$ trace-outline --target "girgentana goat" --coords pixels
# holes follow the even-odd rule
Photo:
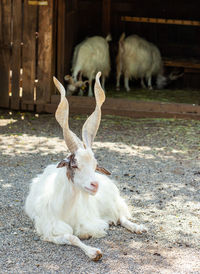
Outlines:
[[[124,85],[126,90],[128,91],[130,90],[129,83],[129,79],[141,79],[141,84],[143,88],[147,88],[145,82],[147,83],[149,89],[152,89],[152,77],[156,77],[156,88],[160,89],[166,86],[172,81],[177,79],[183,76],[183,73],[172,72],[168,75],[164,75],[163,63],[160,52],[157,46],[141,37],[137,35],[131,35],[125,38],[125,33],[123,33],[119,39],[119,43],[118,54],[116,60],[116,69],[117,73],[116,82],[116,87],[118,91],[120,88],[120,80],[121,74],[124,74]]]
[[[72,67],[72,75],[76,83],[78,75],[88,78],[89,82],[89,87],[88,96],[93,96],[92,89],[92,81],[99,70],[102,72],[102,85],[105,89],[105,80],[108,76],[110,72],[110,62],[109,45],[109,41],[111,41],[111,35],[109,35],[105,38],[100,36],[95,36],[87,38],[76,46],[74,50],[73,56]]]
[[[61,94],[61,100],[59,104],[55,115],[58,122],[62,128],[65,141],[70,152],[69,156],[57,164],[47,166],[43,173],[34,178],[30,187],[30,191],[26,200],[25,206],[25,210],[28,215],[34,222],[37,233],[41,236],[43,240],[52,242],[58,244],[67,244],[80,247],[91,260],[98,260],[102,257],[102,253],[100,249],[88,246],[79,239],[87,239],[90,237],[101,237],[105,236],[110,224],[120,224],[132,232],[139,233],[145,232],[146,228],[142,225],[138,225],[128,220],[131,216],[127,205],[124,200],[120,195],[119,191],[114,182],[108,178],[109,172],[98,165],[96,160],[92,151],[92,144],[98,130],[101,118],[101,107],[105,99],[105,95],[99,81],[101,73],[96,74],[96,80],[94,90],[96,101],[96,107],[94,111],[88,118],[84,124],[82,130],[82,141],[69,129],[68,120],[69,109],[68,102],[65,96],[65,90],[61,83],[54,77],[54,82]]]

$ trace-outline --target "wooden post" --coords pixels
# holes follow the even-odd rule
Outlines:
[[[57,56],[56,54],[57,60],[57,76],[59,80],[63,80],[64,73],[65,73],[64,69],[65,53],[65,25],[66,7],[66,1],[64,0],[59,0],[58,3],[57,12],[58,10],[57,19]]]
[[[13,1],[13,35],[12,56],[12,85],[11,83],[12,88],[11,107],[11,109],[19,109],[20,105],[20,98],[19,94],[20,90],[20,78],[21,58],[21,54],[22,24],[22,1],[20,0],[17,0]]]
[[[8,108],[9,106],[9,99],[10,79],[10,65],[11,43],[11,31],[10,33],[11,27],[11,0],[1,0],[0,3],[0,107],[3,107]]]
[[[70,10],[69,8],[68,10],[68,6],[66,6],[67,10],[66,9],[65,24],[65,55],[64,60],[65,62],[63,68],[64,66],[64,74],[62,77],[68,73],[72,72],[70,70],[72,64],[72,60],[73,52],[75,46],[75,42],[77,39],[77,34],[78,26],[77,22],[79,22],[77,17],[78,11],[78,5],[77,0],[73,0],[73,5]]]
[[[111,0],[103,0],[102,5],[102,32],[105,37],[108,33],[110,33],[111,29],[110,31],[110,12],[111,4]]]
[[[53,67],[53,29],[53,0],[49,0],[48,5],[39,7],[39,26],[38,30],[39,34],[38,41],[38,59],[37,76],[38,80],[36,92],[36,111],[41,112],[43,109],[44,104],[50,102],[52,85]]]
[[[33,5],[29,5],[27,0],[25,1],[24,2],[24,17],[23,28],[24,26],[23,33],[23,92],[22,109],[25,110],[34,110],[34,95],[36,64],[36,37],[37,15],[37,6]]]

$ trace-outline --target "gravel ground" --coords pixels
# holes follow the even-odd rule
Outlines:
[[[92,239],[85,241],[90,245],[101,248],[104,254],[101,261],[97,262],[90,261],[79,248],[68,246],[60,246],[50,243],[41,241],[35,232],[32,223],[24,213],[23,208],[29,187],[30,180],[48,164],[59,161],[66,156],[66,152],[61,130],[53,115],[36,115],[28,113],[9,113],[5,111],[0,111],[0,186],[1,190],[0,209],[0,273],[200,273],[200,152],[200,121],[164,119],[131,119],[118,117],[104,116],[93,147],[98,161],[103,166],[112,172],[112,178],[117,180],[119,189],[128,202],[135,222],[145,224],[149,230],[148,234],[139,235],[133,234],[121,227],[111,227],[106,237],[99,239]],[[78,134],[85,119],[83,116],[73,116],[70,121],[71,129]]]

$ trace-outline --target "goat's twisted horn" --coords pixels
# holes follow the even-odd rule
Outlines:
[[[60,102],[57,108],[55,115],[56,119],[62,128],[63,130],[64,139],[68,148],[72,154],[73,153],[80,147],[83,147],[82,143],[78,137],[69,129],[68,119],[69,113],[69,105],[67,100],[65,96],[65,89],[61,83],[55,78],[57,77],[53,77],[53,80],[55,85],[59,91],[61,95],[61,97]]]
[[[97,132],[97,130],[98,130],[101,118],[101,107],[103,103],[105,100],[105,95],[104,91],[101,86],[99,79],[101,75],[101,72],[98,72],[96,76],[96,80],[94,88],[95,97],[96,101],[96,107],[94,111],[87,119],[83,126],[82,131],[82,137],[83,141],[86,146],[87,147],[91,147]]]

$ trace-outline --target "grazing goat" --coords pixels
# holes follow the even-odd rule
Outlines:
[[[100,71],[102,72],[102,85],[105,89],[105,80],[108,76],[110,72],[110,61],[109,46],[108,42],[111,41],[111,36],[109,35],[105,38],[98,36],[94,36],[86,39],[76,46],[74,51],[72,63],[72,75],[76,83],[78,74],[89,79],[89,89],[88,96],[93,96],[92,89],[92,80],[94,79],[97,72]]]
[[[68,120],[69,109],[68,102],[65,96],[65,89],[58,80],[54,77],[54,82],[61,94],[61,99],[55,115],[58,122],[62,128],[65,141],[68,148],[71,154],[59,163],[55,165],[49,165],[42,174],[38,175],[32,182],[29,194],[26,200],[25,206],[25,210],[29,217],[34,221],[37,232],[44,240],[53,242],[57,244],[68,244],[78,246],[93,260],[99,260],[102,255],[101,250],[87,245],[79,239],[87,239],[90,237],[101,237],[106,235],[106,231],[112,223],[116,225],[118,223],[132,232],[141,233],[147,231],[143,225],[138,225],[128,220],[131,216],[128,207],[122,197],[120,196],[119,191],[114,182],[105,175],[111,175],[106,169],[99,167],[93,153],[91,148],[99,126],[101,118],[101,106],[105,99],[105,95],[99,80],[101,73],[99,72],[96,77],[96,81],[94,90],[96,102],[96,107],[93,113],[87,119],[82,128],[82,136],[83,142],[69,129]]]
[[[65,74],[64,79],[67,83],[67,95],[72,95],[75,94],[73,93],[80,92],[82,96],[83,95],[83,91],[86,89],[87,85],[88,82],[89,84],[89,81],[82,81],[82,79],[79,79],[81,80],[75,82],[71,75],[66,75]]]
[[[123,33],[120,38],[119,41],[118,56],[117,54],[116,62],[117,66],[116,67],[117,74],[116,85],[117,90],[121,89],[120,88],[120,77],[123,72],[124,76],[124,85],[127,91],[130,91],[129,82],[129,78],[141,79],[141,84],[143,88],[147,88],[146,87],[144,80],[146,81],[149,89],[152,89],[152,77],[156,77],[156,87],[160,89],[167,85],[170,82],[177,79],[184,74],[176,74],[175,75],[173,71],[169,76],[163,76],[163,64],[160,52],[158,48],[155,45],[136,35],[128,36],[125,40],[125,33]]]

